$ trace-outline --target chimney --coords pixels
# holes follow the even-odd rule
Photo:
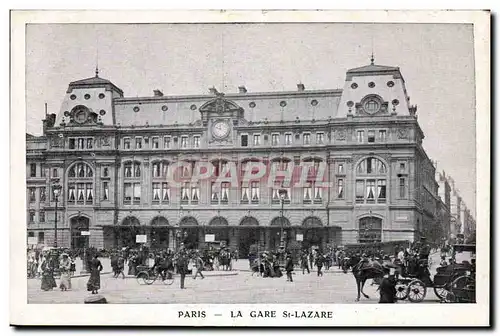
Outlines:
[[[245,86],[240,86],[238,87],[239,93],[243,94],[247,93],[247,90]]]
[[[154,96],[157,97],[162,97],[163,95],[163,93],[159,90],[154,90]]]
[[[214,87],[210,88],[209,89],[210,94],[215,95],[217,95],[218,92],[216,88]]]
[[[304,84],[300,83],[296,85],[298,86],[297,87],[298,91],[304,91],[305,89],[305,88]]]

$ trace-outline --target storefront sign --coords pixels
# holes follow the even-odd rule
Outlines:
[[[303,234],[296,234],[296,241],[303,241]]]
[[[37,237],[28,237],[28,245],[37,245],[38,241],[37,242]]]
[[[136,235],[136,243],[146,243],[147,241],[147,235]]]
[[[90,231],[81,231],[81,235],[84,236],[90,236]]]
[[[205,234],[205,242],[214,242],[215,240],[215,235],[213,234]]]

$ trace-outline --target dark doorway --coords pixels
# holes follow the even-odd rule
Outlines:
[[[71,249],[82,249],[88,246],[89,235],[82,235],[82,231],[89,231],[89,218],[81,216],[77,216],[70,219],[71,231]]]

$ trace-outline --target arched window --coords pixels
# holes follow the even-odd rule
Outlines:
[[[170,189],[166,178],[168,174],[169,170],[169,162],[165,160],[160,161],[156,161],[152,163],[152,204],[168,204],[170,201]]]
[[[72,165],[68,170],[68,187],[67,198],[68,204],[79,204],[86,205],[93,204],[94,196],[93,180],[93,176],[94,176],[92,167],[88,164],[84,162],[80,162]]]
[[[356,168],[356,175],[357,173],[355,191],[356,203],[367,203],[371,204],[376,203],[386,203],[387,195],[387,169],[385,163],[379,159],[374,157],[368,157],[359,163]]]
[[[141,184],[139,180],[141,173],[141,163],[137,161],[130,161],[124,163],[124,177],[123,200],[125,205],[136,204],[140,204],[141,198]]]

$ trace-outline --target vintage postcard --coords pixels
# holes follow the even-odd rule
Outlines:
[[[490,12],[477,11],[11,11],[11,181],[12,219],[10,225],[11,253],[11,324],[21,325],[277,326],[489,326],[490,236],[489,224],[490,110]]]

